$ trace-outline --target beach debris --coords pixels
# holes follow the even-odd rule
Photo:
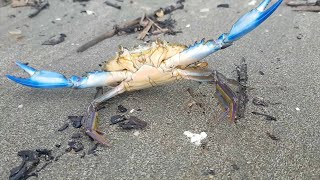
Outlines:
[[[43,10],[49,7],[49,3],[46,1],[40,1],[40,4],[38,4],[35,6],[34,6],[36,10],[32,13],[27,16],[30,18],[32,18],[36,16]]]
[[[258,0],[253,0],[248,3],[249,6],[253,6],[256,5],[257,1]]]
[[[54,158],[52,155],[52,151],[47,149],[38,149],[34,150],[23,150],[18,152],[18,156],[22,157],[22,161],[20,165],[10,170],[10,173],[9,180],[20,180],[27,179],[32,176],[34,176],[38,177],[37,173],[46,168],[48,164],[52,163],[52,161]],[[37,166],[42,162],[44,161],[45,163],[40,169],[36,169]]]
[[[9,30],[8,33],[12,35],[21,35],[22,33],[23,32],[19,29],[12,29],[14,30]]]
[[[175,21],[170,19],[166,21],[160,21],[159,17],[160,18],[164,16],[171,13],[176,10],[185,8],[183,6],[184,0],[178,0],[175,5],[171,5],[167,7],[163,8],[159,8],[159,9],[150,14],[144,15],[133,20],[125,22],[125,23],[119,25],[115,25],[113,29],[102,34],[81,46],[77,49],[77,52],[82,52],[102,41],[115,35],[119,35],[133,33],[145,29],[147,25],[151,22],[150,19],[154,22],[152,26],[149,31],[150,35],[155,35],[159,33],[166,33],[174,35],[175,34],[180,32],[181,31],[176,31],[178,32],[172,30],[172,26],[174,26]],[[140,24],[142,23],[140,22],[148,22],[146,23]],[[168,27],[164,27],[161,25],[164,25]],[[142,38],[141,35],[140,38]]]
[[[91,0],[89,0],[73,0],[73,2],[87,2]]]
[[[236,114],[237,112],[237,119],[243,118],[245,113],[246,107],[246,106],[249,101],[247,93],[247,83],[248,79],[247,66],[245,58],[243,57],[240,63],[240,65],[236,65],[236,69],[238,85],[238,94],[237,92],[238,99],[238,108]]]
[[[104,3],[109,6],[113,7],[120,10],[121,8],[122,7],[118,5],[118,4],[110,2],[111,1],[105,1]]]
[[[254,97],[252,101],[253,104],[259,106],[263,106],[267,107],[268,105],[269,104],[265,101],[264,100],[262,97]]]
[[[8,5],[12,2],[9,0],[0,0],[0,7],[3,7]]]
[[[258,112],[253,111],[252,114],[256,115],[265,116],[266,118],[266,120],[271,121],[276,121],[278,120],[274,117],[273,116]]]
[[[73,139],[79,139],[83,137],[82,133],[73,133],[71,137]]]
[[[221,4],[217,5],[217,8],[229,8],[230,7],[229,4],[225,3],[226,4]]]
[[[82,126],[82,122],[83,116],[68,116],[68,118],[71,122],[72,126],[75,128],[80,128]]]
[[[110,120],[111,122],[111,124],[117,124],[117,123],[125,121],[126,119],[124,115],[116,115],[112,116]]]
[[[83,150],[84,148],[84,147],[80,140],[76,139],[70,139],[68,142],[68,146],[69,146],[66,150],[66,152],[71,152],[69,151],[74,150],[74,152],[78,152]]]
[[[261,75],[265,75],[266,74],[262,71],[259,71],[260,76]]]
[[[129,130],[134,129],[142,129],[146,127],[147,125],[147,123],[134,116],[130,116],[129,118],[124,121],[119,123],[119,126],[123,129]]]
[[[285,4],[294,8],[293,11],[298,11],[315,12],[320,12],[320,0],[285,0]]]
[[[232,164],[231,167],[233,171],[236,171],[240,169],[238,165],[234,164]]]
[[[127,112],[127,107],[126,109],[123,105],[119,105],[118,107],[118,111],[121,113]]]
[[[139,136],[140,132],[138,131],[136,131],[132,134],[135,136]]]
[[[93,11],[89,10],[82,10],[81,13],[86,13],[88,15],[95,15],[97,14]]]
[[[196,144],[194,145],[199,146],[201,145],[201,141],[205,139],[207,136],[208,135],[204,132],[202,132],[199,134],[193,133],[189,131],[185,131],[183,134],[190,138],[191,138],[191,143]]]
[[[63,131],[69,127],[69,123],[66,123],[64,124],[57,130],[61,132],[62,131]]]
[[[281,139],[277,137],[276,136],[268,132],[266,132],[267,136],[273,140],[277,141]]]
[[[64,41],[65,39],[65,37],[67,37],[65,34],[61,33],[61,34],[57,36],[53,36],[49,38],[49,39],[42,43],[42,45],[55,45],[60,43]]]
[[[90,147],[87,153],[88,155],[93,154],[95,156],[97,156],[96,151],[98,147],[99,143],[95,143],[91,148]]]
[[[215,174],[216,176],[216,173],[214,169],[213,168],[209,168],[204,171],[203,175],[208,176],[209,176],[210,179],[212,179]]]
[[[211,10],[208,8],[204,8],[200,10],[201,13],[205,12],[209,12]]]

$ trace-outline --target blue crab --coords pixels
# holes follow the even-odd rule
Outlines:
[[[200,60],[217,51],[231,46],[233,42],[239,39],[257,27],[271,15],[281,4],[283,0],[279,0],[268,9],[265,9],[272,0],[263,0],[259,6],[241,17],[233,26],[229,33],[222,34],[218,39],[205,41],[204,39],[188,47],[184,45],[167,43],[167,42],[158,40],[146,46],[141,46],[131,50],[121,47],[119,51],[115,57],[104,64],[101,71],[90,72],[84,77],[73,76],[68,79],[63,75],[55,72],[41,70],[39,71],[22,63],[17,62],[16,64],[28,73],[32,77],[28,78],[22,78],[10,75],[6,76],[13,81],[29,87],[38,88],[75,88],[77,89],[95,87],[112,87],[112,89],[93,100],[89,106],[84,117],[85,127],[86,133],[95,140],[102,144],[108,145],[108,141],[102,135],[97,126],[97,112],[100,104],[105,101],[122,93],[143,89],[164,84],[181,79],[187,79],[202,82],[217,82],[217,89],[216,94],[230,115],[230,119],[234,120],[236,118],[237,104],[237,97],[233,91],[228,87],[226,82],[214,71],[207,69],[207,62],[200,62]]]

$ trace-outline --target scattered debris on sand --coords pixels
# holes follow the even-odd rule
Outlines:
[[[147,122],[143,121],[140,119],[134,116],[130,116],[129,118],[124,121],[119,123],[119,126],[123,129],[127,130],[136,129],[142,129],[146,127],[147,126]]]
[[[107,1],[103,2],[107,5],[117,9],[121,10],[121,6],[115,3],[113,3],[109,1]]]
[[[20,165],[12,169],[11,168],[9,179],[12,180],[22,180],[27,179],[32,176],[34,176],[38,177],[38,172],[39,172],[47,167],[54,159],[52,155],[52,150],[44,149],[37,149],[35,150],[23,150],[18,152],[18,156],[22,157],[22,161]],[[38,165],[43,164],[44,162],[44,165],[38,169],[36,169]]]
[[[164,16],[169,14],[176,10],[184,8],[184,0],[178,0],[175,5],[173,5],[163,8],[157,10],[150,14],[142,14],[144,15],[135,19],[119,25],[115,25],[113,29],[104,33],[88,42],[83,45],[77,49],[77,52],[82,52],[102,41],[115,35],[118,35],[134,33],[138,31],[142,31],[137,38],[143,40],[147,34],[154,35],[161,34],[159,33],[171,34],[173,35],[182,31],[174,31],[173,29],[175,21],[170,18],[163,20]]]
[[[61,34],[57,36],[53,36],[49,38],[49,39],[42,43],[42,45],[55,45],[59,44],[65,40],[65,37],[67,37],[65,34],[61,33]]]

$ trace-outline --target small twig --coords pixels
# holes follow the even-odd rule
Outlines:
[[[137,39],[142,40],[144,39],[147,34],[154,23],[153,21],[149,21],[148,25],[144,28],[142,32],[138,35]]]
[[[268,132],[265,133],[269,136],[267,137],[269,137],[273,140],[277,141],[281,139]]]
[[[105,1],[104,3],[109,6],[113,7],[120,10],[121,8],[122,7],[114,3],[108,2],[110,1]]]
[[[266,118],[266,120],[273,121],[277,121],[276,118],[270,115],[265,114],[258,112],[253,111],[252,114],[256,115],[265,116]]]
[[[45,3],[39,6],[36,11],[28,15],[30,16],[27,17],[32,18],[39,14],[40,12],[48,7],[49,7],[49,3],[47,2],[45,2]]]

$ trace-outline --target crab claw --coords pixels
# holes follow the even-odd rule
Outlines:
[[[25,64],[18,62],[15,63],[32,77],[27,78],[23,78],[10,75],[6,75],[9,79],[17,83],[27,86],[35,88],[45,88],[49,89],[56,88],[64,88],[68,87],[73,88],[81,88],[98,87],[107,86],[115,82],[121,81],[123,79],[123,75],[121,74],[116,77],[112,76],[110,72],[100,71],[96,71],[87,73],[86,76],[81,77],[77,76],[73,76],[68,79],[63,75],[59,73],[48,71],[43,70],[39,71]]]
[[[28,78],[22,78],[10,75],[6,75],[9,79],[20,84],[31,87],[36,88],[55,88],[72,87],[73,83],[67,79],[64,75],[54,72],[48,71],[39,71],[27,65],[20,62],[16,62],[17,65],[25,71],[32,77]]]
[[[283,0],[279,0],[268,9],[266,9],[266,8],[271,1],[272,0],[263,0],[265,1],[261,2],[259,6],[241,17],[233,26],[229,33],[230,34],[225,34],[226,36],[223,41],[226,43],[230,43],[239,39],[254,29],[267,19],[275,10],[279,7]]]

